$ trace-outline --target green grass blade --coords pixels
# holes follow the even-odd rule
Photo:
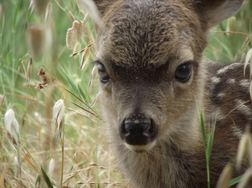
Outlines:
[[[41,166],[41,171],[44,179],[48,187],[49,188],[53,188],[53,185],[50,179],[42,167]]]
[[[229,186],[231,187],[239,183],[242,177],[243,176],[239,176],[235,178],[234,178],[230,181]]]

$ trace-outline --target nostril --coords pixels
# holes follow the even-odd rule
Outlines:
[[[150,125],[148,127],[145,131],[146,134],[151,134],[154,130],[154,125],[152,121],[150,121]]]
[[[126,143],[132,145],[144,145],[152,141],[156,138],[158,130],[157,131],[157,127],[153,120],[142,115],[143,116],[137,115],[135,115],[125,119],[122,123],[120,127],[120,135],[123,140],[125,140]]]
[[[122,127],[122,131],[123,133],[128,135],[129,134],[143,134],[144,132],[148,132],[152,130],[151,125],[151,119],[146,118],[142,119],[130,118],[128,118],[124,120]]]

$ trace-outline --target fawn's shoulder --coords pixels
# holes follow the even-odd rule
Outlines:
[[[242,133],[246,125],[252,125],[252,106],[250,94],[250,81],[249,66],[245,69],[244,64],[240,63],[234,63],[226,65],[218,65],[211,62],[208,66],[208,81],[206,86],[209,91],[209,97],[208,99],[210,103],[209,107],[212,112],[211,114],[211,118],[215,118],[219,127],[227,128],[225,127],[230,126],[233,133],[239,137]]]

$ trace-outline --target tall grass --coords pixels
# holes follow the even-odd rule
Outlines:
[[[36,9],[32,9],[28,0],[9,0],[0,2],[0,58],[0,187],[16,187],[21,184],[25,187],[40,187],[60,185],[74,187],[127,187],[128,185],[117,170],[104,133],[105,129],[99,115],[99,110],[95,104],[97,92],[97,85],[96,78],[91,75],[93,67],[89,62],[94,58],[94,41],[96,36],[94,24],[89,17],[78,8],[77,1],[52,0],[49,5],[49,17],[42,16]],[[240,13],[236,16],[222,23],[210,33],[210,44],[205,53],[210,59],[219,60],[226,62],[239,60],[244,58],[248,50],[252,45],[251,33],[252,29],[251,19],[252,15],[252,1],[249,0]],[[53,43],[52,53],[44,53],[34,58],[28,44],[29,29],[33,26],[37,27],[42,25],[50,27],[52,31]],[[20,128],[20,152],[22,164],[21,176],[17,178],[16,173],[17,166],[15,148],[8,138],[3,123],[4,115],[8,108],[14,109]],[[53,118],[53,105],[60,98],[64,99],[65,103],[64,133],[64,157],[62,157],[62,145],[54,143],[55,124]],[[82,21],[83,32],[80,42],[71,50],[66,47],[66,38],[67,31],[75,20]],[[64,159],[64,168],[62,180],[60,176],[62,167],[62,158]]]
[[[30,2],[26,0],[11,0],[0,3],[3,10],[0,22],[0,95],[5,96],[0,108],[0,162],[0,186],[13,187],[22,184],[26,187],[64,186],[79,187],[126,187],[127,185],[115,168],[112,155],[106,143],[105,129],[101,122],[94,104],[97,91],[96,82],[90,82],[94,78],[90,76],[93,66],[89,63],[94,57],[94,46],[95,32],[94,25],[88,17],[78,9],[77,1],[51,1],[50,5],[52,11],[50,17],[46,19],[30,7]],[[37,27],[43,25],[52,28],[53,41],[52,58],[49,53],[43,54],[31,60],[32,56],[27,39],[31,26]],[[13,108],[20,126],[20,143],[22,166],[21,178],[16,176],[15,148],[8,138],[3,125],[4,112],[9,108]],[[63,157],[60,143],[54,145],[55,125],[53,121],[52,111],[53,105],[59,98],[63,98],[65,102],[65,111],[64,130],[65,134]],[[75,19],[83,22],[83,34],[80,42],[73,51],[66,47],[66,34]],[[55,166],[49,174],[49,166],[51,159],[55,159]],[[60,177],[61,171],[64,163],[63,177]],[[60,158],[64,158],[63,164]],[[86,54],[82,53],[86,50]]]

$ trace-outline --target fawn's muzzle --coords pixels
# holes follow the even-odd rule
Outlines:
[[[129,117],[125,119],[124,120],[121,126],[120,130],[120,134],[123,140],[125,140],[127,144],[132,145],[143,145],[147,144],[152,141],[153,141],[157,134],[157,128],[154,122],[151,118],[147,118],[144,114],[138,114],[140,113],[136,114],[133,114]]]

